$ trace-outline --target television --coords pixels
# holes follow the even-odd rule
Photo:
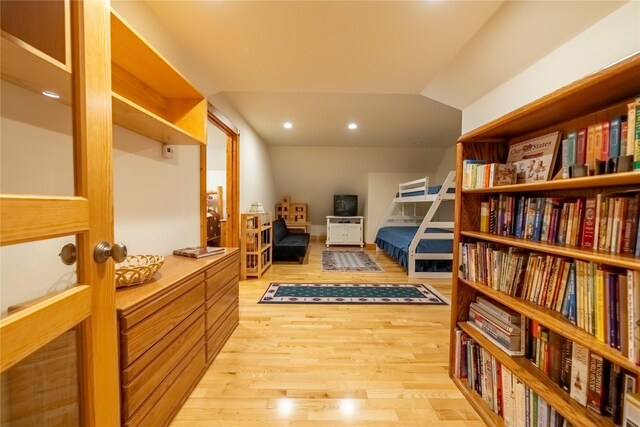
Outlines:
[[[358,208],[358,204],[357,195],[334,195],[333,216],[340,216],[344,217],[349,216],[357,216]]]

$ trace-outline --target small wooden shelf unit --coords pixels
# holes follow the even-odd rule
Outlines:
[[[637,257],[550,243],[544,243],[480,232],[480,204],[502,193],[525,194],[529,197],[592,197],[599,193],[638,189],[640,184],[640,171],[531,183],[462,191],[463,160],[474,159],[502,163],[506,160],[509,141],[518,142],[559,130],[564,134],[627,113],[627,104],[640,95],[640,53],[631,57],[569,85],[460,137],[457,143],[457,173],[454,247],[459,248],[461,243],[492,242],[534,252],[593,262],[607,266],[640,271],[640,259]],[[488,425],[504,425],[504,421],[489,408],[478,394],[470,389],[465,381],[454,376],[456,349],[456,329],[460,329],[491,354],[574,426],[614,426],[612,420],[582,406],[524,357],[509,356],[467,323],[470,304],[479,294],[500,302],[530,319],[599,355],[638,377],[640,368],[618,350],[601,341],[568,321],[557,312],[490,288],[484,284],[471,282],[454,276],[452,283],[450,377]],[[456,250],[454,254],[454,265],[460,265],[460,253]],[[561,154],[555,169],[560,167]]]
[[[264,213],[241,213],[241,277],[243,280],[249,277],[254,278],[259,278],[272,265],[272,213],[268,212]]]

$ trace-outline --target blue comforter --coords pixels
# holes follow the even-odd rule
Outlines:
[[[393,226],[379,228],[375,241],[376,245],[399,262],[406,270],[408,267],[408,256],[409,246],[419,227],[404,227]],[[453,241],[449,239],[428,240],[422,239],[417,246],[417,253],[452,253]],[[445,271],[451,271],[451,266],[452,262],[449,260],[416,260],[416,270],[424,272]],[[446,232],[446,230],[436,229],[427,229],[427,233],[433,233]]]

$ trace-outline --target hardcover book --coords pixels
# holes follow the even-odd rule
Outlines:
[[[207,246],[205,247],[193,247],[178,249],[173,251],[173,254],[176,255],[194,258],[201,258],[218,254],[224,253],[225,248],[221,247],[213,247]]]
[[[561,132],[557,131],[552,133],[521,142],[510,144],[507,162],[516,166],[517,183],[532,182],[543,180],[548,180],[552,175],[561,136]]]

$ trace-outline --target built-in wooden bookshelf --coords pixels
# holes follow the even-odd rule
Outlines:
[[[457,144],[457,174],[454,247],[459,248],[462,243],[486,242],[532,252],[591,262],[608,267],[640,271],[640,257],[552,243],[546,243],[481,232],[481,203],[502,193],[532,197],[593,197],[599,193],[607,194],[640,188],[640,171],[618,173],[469,190],[463,190],[463,161],[468,159],[483,160],[489,163],[502,163],[506,161],[509,144],[523,141],[560,130],[563,135],[596,122],[627,114],[627,105],[640,95],[640,54],[636,54],[554,92],[460,137]],[[456,330],[462,329],[471,339],[484,348],[573,425],[614,426],[612,419],[592,411],[571,398],[567,392],[549,378],[524,356],[512,357],[468,324],[470,304],[480,295],[496,301],[570,340],[589,349],[590,353],[597,354],[636,377],[640,376],[640,367],[619,350],[596,339],[593,335],[573,324],[557,312],[492,288],[483,283],[472,282],[457,276],[453,278],[452,300],[450,375],[465,396],[489,425],[504,425],[504,421],[486,405],[483,399],[467,385],[465,380],[455,377],[456,351]],[[556,176],[561,167],[562,155],[558,156],[552,176]],[[461,254],[457,249],[454,253],[454,265],[461,265]]]
[[[2,79],[37,93],[52,92],[60,96],[60,101],[70,105],[72,92],[71,85],[72,70],[71,57],[71,33],[70,2],[65,0],[42,2],[1,2],[2,36],[1,34]]]
[[[273,240],[272,219],[272,215],[270,212],[262,213],[241,213],[241,279],[252,278],[259,278],[272,265],[272,244]]]
[[[116,13],[111,11],[112,97],[114,123],[163,143],[170,144],[188,144],[192,145],[205,144],[207,108],[207,100],[188,81],[188,80],[139,34]]]

